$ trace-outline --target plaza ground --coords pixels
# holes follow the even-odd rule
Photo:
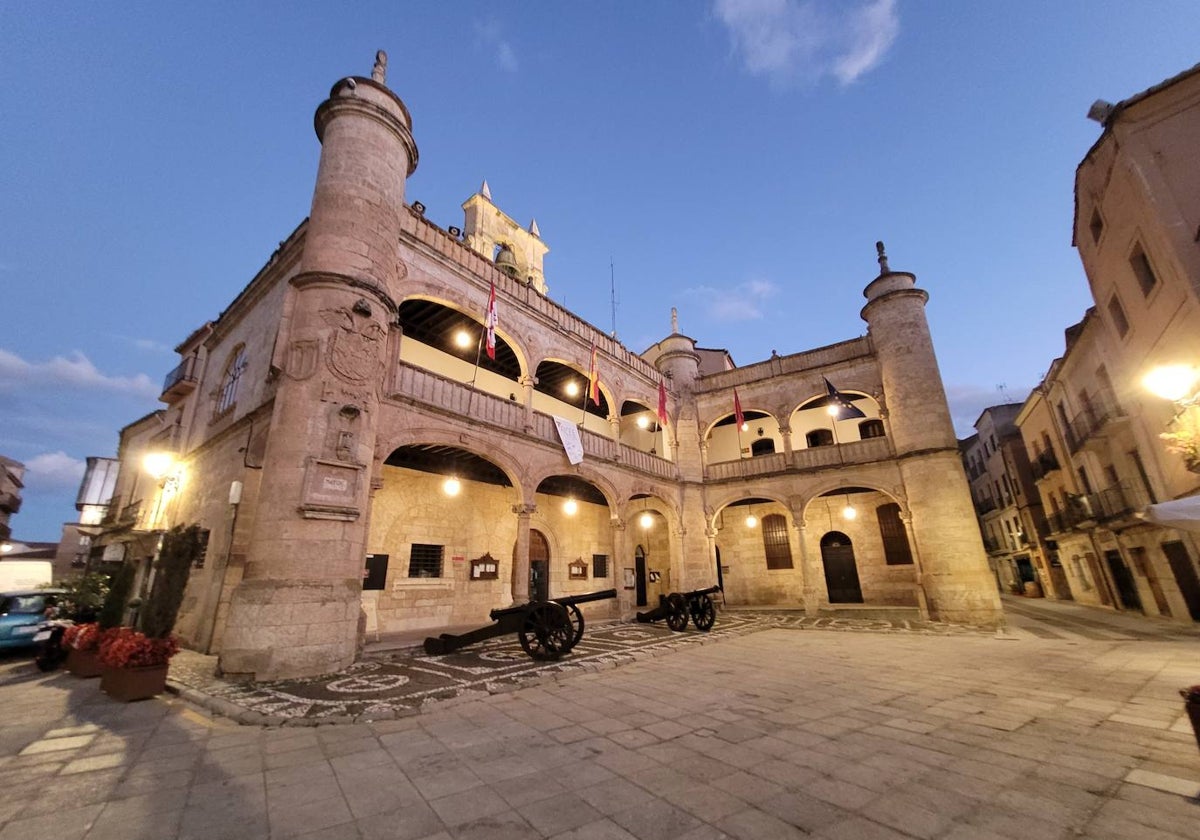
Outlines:
[[[1192,838],[1200,821],[1200,754],[1177,691],[1200,680],[1200,628],[1043,601],[1004,599],[1010,623],[1003,634],[872,620],[818,621],[793,616],[722,614],[717,626],[738,624],[737,631],[628,638],[627,650],[601,637],[643,627],[598,628],[589,664],[528,669],[499,646],[461,664],[461,670],[495,668],[490,680],[430,674],[432,693],[416,702],[399,684],[427,664],[405,652],[378,652],[341,688],[378,693],[388,680],[397,688],[393,715],[378,695],[364,708],[341,707],[320,726],[308,710],[279,726],[250,726],[213,711],[217,699],[236,710],[236,691],[202,705],[202,687],[177,684],[180,694],[128,705],[110,701],[90,682],[62,673],[41,676],[24,660],[0,665],[0,840],[15,838],[421,838],[663,838],[922,838],[964,840],[1067,838]]]

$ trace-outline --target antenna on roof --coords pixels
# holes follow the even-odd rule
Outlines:
[[[610,254],[610,290],[611,312],[611,336],[615,341],[617,338],[617,333],[616,316],[618,304],[615,287],[615,268]]]
[[[1004,383],[1000,383],[996,386],[996,390],[998,391],[1005,403],[1011,402],[1011,398],[1008,392],[1007,385]]]

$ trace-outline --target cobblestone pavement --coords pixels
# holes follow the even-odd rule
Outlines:
[[[1200,755],[1177,688],[1200,681],[1200,635],[1187,625],[1150,622],[1073,606],[1020,601],[1011,605],[1008,632],[990,634],[954,628],[840,620],[820,621],[784,614],[722,614],[714,634],[670,636],[665,629],[626,625],[588,628],[596,668],[526,673],[530,683],[494,694],[473,688],[395,719],[311,727],[242,725],[172,695],[123,705],[98,692],[95,681],[37,672],[27,660],[0,660],[0,840],[383,840],[787,840],[1194,840],[1200,817]],[[475,654],[515,683],[514,663],[489,644]],[[618,632],[651,630],[639,640]]]
[[[215,678],[215,658],[183,652],[171,664],[171,683],[185,698],[244,723],[265,724],[351,722],[389,719],[414,713],[447,699],[502,693],[525,685],[610,668],[696,645],[775,628],[852,632],[878,632],[930,635],[981,634],[977,630],[945,624],[866,618],[807,617],[804,613],[723,610],[712,630],[704,634],[692,628],[680,633],[670,631],[662,622],[650,624],[608,622],[588,624],[581,642],[559,662],[534,662],[521,648],[515,635],[490,640],[444,656],[426,656],[419,648],[370,655],[340,673],[318,679],[244,683]]]

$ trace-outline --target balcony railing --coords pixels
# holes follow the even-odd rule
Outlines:
[[[170,402],[191,392],[196,388],[197,382],[194,371],[196,360],[195,356],[187,356],[179,365],[166,375],[164,379],[160,400]]]
[[[1060,465],[1056,456],[1051,450],[1044,450],[1031,463],[1031,471],[1035,481],[1039,481],[1052,472],[1061,469]]]
[[[786,453],[776,453],[731,461],[710,463],[706,470],[707,477],[714,480],[771,474],[790,470],[801,471],[868,463],[889,459],[894,456],[891,443],[885,436],[835,445],[801,449],[793,451],[790,463]]]
[[[1098,492],[1069,497],[1069,505],[1067,513],[1071,525],[1086,527],[1101,523],[1110,523],[1114,520],[1130,518],[1148,503],[1145,493],[1123,481]]]
[[[995,510],[997,506],[995,502],[989,498],[976,502],[975,506],[978,514],[982,516]]]
[[[1094,396],[1089,406],[1075,415],[1070,422],[1067,437],[1072,453],[1078,451],[1116,419],[1126,417],[1125,413],[1111,396],[1101,392]]]
[[[1048,514],[1046,518],[1048,534],[1059,534],[1067,532],[1071,529],[1072,522],[1065,512],[1058,511]]]
[[[985,550],[990,553],[997,553],[1003,551],[1003,547],[998,540],[992,537],[984,537],[983,540]]]

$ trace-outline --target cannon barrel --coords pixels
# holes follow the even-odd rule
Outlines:
[[[713,586],[705,589],[690,591],[692,592],[683,593],[685,597],[690,598],[698,597],[706,595],[712,595],[722,591],[720,586]]]
[[[616,598],[618,594],[614,588],[580,595],[566,596],[552,599],[554,602],[565,605],[574,605],[591,602]]]

